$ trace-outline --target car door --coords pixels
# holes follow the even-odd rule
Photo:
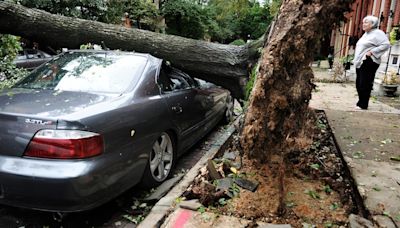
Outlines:
[[[30,70],[34,69],[40,65],[45,61],[44,57],[38,50],[34,49],[26,49],[25,52],[26,52],[27,60],[27,64],[26,68]]]
[[[176,69],[164,66],[160,71],[158,82],[162,90],[162,95],[167,104],[173,123],[179,128],[179,138],[178,151],[185,150],[198,140],[199,136],[198,132],[199,124],[204,116],[206,114],[201,109],[200,102],[196,99],[197,91],[194,87],[193,83],[186,79],[186,75],[182,75],[184,73]]]

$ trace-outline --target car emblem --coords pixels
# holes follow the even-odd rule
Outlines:
[[[33,124],[42,125],[50,125],[54,122],[52,121],[48,121],[35,119],[31,119],[27,118],[26,120],[25,118],[25,123]]]

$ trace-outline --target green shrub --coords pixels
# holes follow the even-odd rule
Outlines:
[[[348,62],[352,62],[354,58],[354,54],[346,56],[340,58],[340,61],[342,64]]]
[[[233,41],[229,44],[232,45],[241,46],[247,43],[242,39],[238,39]]]
[[[254,84],[255,83],[258,70],[258,64],[254,66],[251,73],[249,80],[246,85],[245,98],[246,101],[249,100]]]
[[[22,48],[19,41],[19,37],[14,36],[10,35],[6,35],[0,34],[0,90],[7,88],[13,85],[19,79],[27,74],[27,71],[23,69],[17,68],[13,62],[18,53]]]
[[[398,27],[394,27],[390,33],[389,39],[390,41],[391,46],[392,45],[394,45],[398,39],[399,38],[397,34],[399,33],[400,28]]]

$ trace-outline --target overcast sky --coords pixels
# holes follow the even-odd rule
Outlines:
[[[259,1],[262,6],[266,0],[258,0],[258,3]]]

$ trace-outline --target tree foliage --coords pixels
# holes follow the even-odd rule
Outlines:
[[[274,16],[278,14],[280,7],[282,3],[282,0],[272,0],[269,4],[270,8],[269,6],[270,14]]]
[[[203,38],[224,43],[228,43],[238,39],[248,40],[249,39],[255,39],[261,36],[273,18],[270,13],[269,4],[262,6],[256,0],[211,0],[207,2],[195,0],[170,0],[164,2],[162,6],[162,12],[166,19],[168,28],[167,32],[178,35],[194,38]]]
[[[18,79],[26,74],[25,70],[17,68],[13,62],[18,53],[18,51],[22,50],[19,40],[19,37],[14,36],[10,35],[6,35],[0,34],[0,90],[4,88],[12,85]]]
[[[121,18],[125,13],[129,13],[129,18],[135,22],[137,28],[142,28],[142,23],[146,24],[145,28],[153,30],[156,23],[155,19],[159,14],[159,12],[155,5],[149,0],[108,0],[107,3],[107,8],[106,17],[104,21],[105,22],[118,24],[121,23]]]
[[[129,18],[136,22],[137,27],[141,27],[142,20],[145,20],[147,27],[151,29],[154,24],[153,20],[159,13],[156,7],[151,0],[14,0],[12,1],[27,7],[41,9],[54,14],[59,14],[67,16],[99,21],[107,23],[111,23],[120,24],[125,12],[129,14]]]
[[[221,30],[213,33],[213,39],[222,42],[230,42],[237,39],[242,39],[246,40],[251,39],[256,39],[262,35],[272,20],[268,4],[261,6],[256,0],[237,0],[233,1],[221,0],[209,0],[208,6],[212,12],[215,20]]]
[[[202,8],[202,6],[195,1],[183,0],[171,0],[165,2],[162,6],[162,14],[165,17],[167,25],[167,33],[197,39],[202,39],[206,33],[208,24],[207,20],[209,15],[206,9]]]
[[[13,1],[27,7],[41,9],[54,14],[60,14],[66,16],[76,17],[85,19],[96,20],[103,20],[104,17],[107,10],[106,1],[102,0],[15,0]]]

